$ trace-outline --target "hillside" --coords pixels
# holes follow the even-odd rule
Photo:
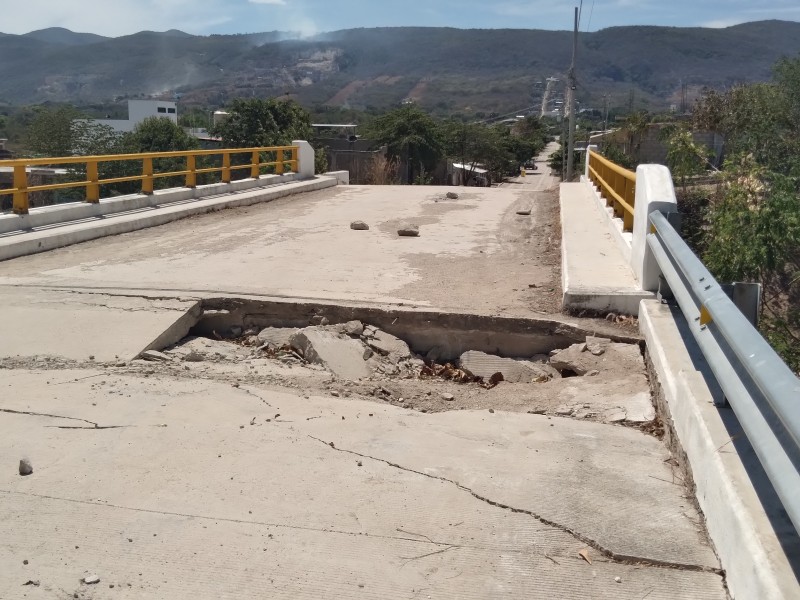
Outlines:
[[[180,93],[185,104],[218,105],[235,96],[272,96],[288,94],[309,105],[326,104],[357,108],[384,108],[410,97],[428,109],[441,113],[457,111],[504,112],[539,103],[542,86],[536,84],[549,76],[563,77],[571,57],[571,33],[539,30],[463,30],[444,28],[383,28],[343,30],[300,40],[279,32],[226,36],[194,36],[177,31],[147,32],[112,39],[53,28],[20,36],[0,34],[0,101],[14,104],[63,101],[85,104],[145,96]],[[722,87],[736,82],[768,80],[773,63],[781,57],[800,54],[800,22],[764,21],[720,29],[648,27],[616,27],[582,35],[579,47],[579,97],[585,106],[601,103],[602,94],[611,94],[613,105],[627,104],[633,89],[636,105],[661,108],[677,101],[683,83],[695,94],[703,87]]]

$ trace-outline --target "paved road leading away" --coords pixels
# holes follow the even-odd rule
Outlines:
[[[544,167],[499,189],[408,186],[347,186],[279,200],[266,204],[192,218],[171,224],[0,263],[0,286],[20,285],[164,291],[183,294],[248,294],[381,303],[403,303],[492,314],[530,314],[532,309],[558,312],[558,272],[552,263],[557,258],[559,232],[556,214],[555,181]],[[396,230],[404,223],[419,224],[420,238],[400,238]],[[352,231],[349,226],[356,219],[369,223],[370,231]],[[455,190],[461,194],[458,200],[446,200],[446,192]],[[518,209],[532,209],[532,216],[516,215]]]

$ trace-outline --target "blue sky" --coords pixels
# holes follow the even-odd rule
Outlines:
[[[391,26],[448,26],[464,28],[515,28],[572,29],[572,8],[580,2],[570,0],[133,0],[0,0],[0,32],[19,33],[54,26],[114,36],[124,35],[147,29],[161,31],[175,28],[194,34],[259,32],[276,30],[297,31],[307,34],[356,27]],[[584,0],[581,29],[593,31],[605,27],[635,24],[722,27],[755,20],[774,19],[800,21],[800,0]]]

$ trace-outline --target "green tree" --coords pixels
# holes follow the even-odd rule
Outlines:
[[[774,172],[758,164],[753,155],[740,155],[726,163],[724,184],[710,207],[708,242],[704,260],[711,271],[722,281],[757,281],[764,287],[762,325],[762,332],[795,370],[800,369],[800,288],[800,197],[797,178]]]
[[[58,157],[69,156],[73,155],[75,137],[73,123],[82,115],[72,106],[61,106],[56,108],[42,107],[35,109],[35,114],[28,128],[26,138],[26,146],[33,154],[49,157]]]
[[[645,111],[639,111],[631,114],[625,119],[622,128],[627,140],[628,153],[634,163],[638,163],[641,146],[649,126],[650,120],[648,113]]]
[[[282,101],[275,99],[246,99],[236,98],[227,109],[229,117],[209,130],[211,134],[221,137],[226,146],[239,148],[289,145],[294,140],[309,140],[312,134],[311,122],[309,113],[294,101]]]
[[[174,152],[198,149],[200,145],[198,140],[185,132],[183,128],[167,118],[154,116],[148,118],[136,125],[132,132],[125,134],[122,144],[125,153],[129,154],[159,152]],[[154,172],[159,173],[173,172],[185,170],[187,163],[185,158],[160,158],[153,161]],[[184,186],[185,181],[184,177],[156,178],[154,185],[155,189],[161,189]],[[122,164],[133,174],[138,174],[140,170],[140,165],[127,162]],[[197,162],[197,168],[211,166],[206,159],[199,158]],[[210,178],[202,173],[198,178],[198,183],[210,182]]]
[[[682,126],[672,125],[663,128],[659,134],[661,141],[667,145],[667,164],[671,170],[673,175],[680,183],[684,193],[687,193],[688,179],[693,176],[705,172],[709,163],[708,149],[700,144],[695,143],[691,131]]]
[[[539,117],[533,116],[529,116],[524,119],[517,122],[512,128],[511,132],[513,136],[520,138],[533,145],[532,152],[530,158],[539,154],[545,147],[550,139],[549,128]]]
[[[444,156],[444,148],[437,123],[425,112],[412,104],[394,110],[376,119],[371,128],[371,133],[377,141],[387,146],[389,157],[398,159],[403,163],[404,183],[414,182],[418,174],[432,172]]]
[[[723,92],[707,91],[697,103],[694,115],[695,127],[719,133],[725,137],[726,162],[723,170],[724,182],[709,204],[707,211],[708,225],[701,246],[705,247],[704,259],[712,272],[723,281],[748,280],[761,283],[764,289],[761,331],[794,370],[800,370],[800,121],[800,59],[785,59],[777,63],[773,82],[738,86]]]

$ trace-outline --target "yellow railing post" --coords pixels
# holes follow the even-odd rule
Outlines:
[[[144,178],[142,181],[142,194],[150,195],[154,193],[153,163],[153,158],[143,158],[142,173]]]
[[[283,149],[279,149],[275,151],[276,157],[276,165],[275,163],[276,174],[281,175],[284,173],[284,153]]]
[[[13,195],[13,212],[16,214],[28,214],[29,210],[27,173],[25,165],[15,165],[13,172],[13,187],[17,190]]]
[[[635,183],[625,178],[625,191],[622,195],[626,201],[631,207],[635,207]],[[632,231],[634,224],[634,212],[624,211],[623,228],[626,231]]]
[[[257,180],[260,176],[260,151],[253,151],[251,159],[251,172],[250,177]]]
[[[195,188],[197,184],[196,183],[197,178],[196,167],[196,155],[190,154],[186,156],[187,165],[186,170],[187,170],[186,177],[186,184],[185,184],[187,188]]]
[[[89,182],[86,186],[86,201],[90,203],[98,203],[100,198],[100,191],[98,183],[99,178],[98,167],[98,161],[96,160],[88,160],[86,164],[87,181]]]
[[[231,157],[230,152],[223,152],[223,154],[221,180],[224,183],[231,183]]]
[[[298,160],[299,149],[297,146],[293,146],[291,150],[292,170],[295,173],[299,173],[299,158]]]

